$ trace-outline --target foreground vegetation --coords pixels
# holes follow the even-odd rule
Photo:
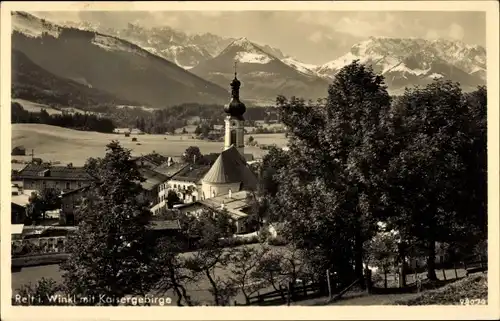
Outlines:
[[[477,274],[452,283],[444,286],[441,288],[429,291],[423,292],[419,295],[405,300],[399,300],[393,303],[399,305],[482,305],[487,304],[488,296],[488,278],[487,274]]]

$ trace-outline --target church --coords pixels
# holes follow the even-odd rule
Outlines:
[[[203,165],[194,165],[186,167],[168,181],[166,188],[174,190],[180,194],[182,200],[186,203],[175,207],[178,211],[189,214],[193,214],[206,208],[214,210],[224,210],[231,215],[236,224],[238,234],[245,231],[244,220],[247,215],[245,212],[249,209],[248,199],[251,193],[257,189],[258,179],[248,166],[246,159],[244,141],[244,114],[246,110],[245,104],[240,101],[239,92],[241,84],[235,71],[234,78],[230,84],[231,88],[231,101],[223,108],[226,114],[225,123],[225,136],[223,150],[211,166]]]

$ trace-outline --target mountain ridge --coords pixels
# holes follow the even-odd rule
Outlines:
[[[201,77],[220,85],[228,85],[233,77],[234,71],[233,69],[234,61],[238,62],[237,66],[238,70],[239,78],[242,82],[242,95],[252,98],[259,98],[263,99],[274,100],[277,95],[299,96],[310,99],[316,99],[326,95],[328,84],[325,80],[313,74],[302,72],[288,65],[281,60],[273,56],[256,44],[244,37],[235,40],[231,43],[215,57],[199,64],[190,70]]]
[[[222,103],[226,101],[228,94],[227,90],[193,74],[173,63],[144,49],[137,45],[122,39],[92,31],[63,27],[47,22],[27,13],[13,13],[12,48],[21,51],[36,64],[59,77],[76,80],[105,91],[124,99],[137,101],[143,104],[158,107],[184,103],[205,101],[209,103]]]

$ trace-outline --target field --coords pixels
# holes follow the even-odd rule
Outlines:
[[[33,102],[22,99],[12,99],[12,102],[16,102],[22,105],[22,106],[26,111],[30,112],[34,112],[38,113],[39,112],[43,109],[45,109],[49,115],[60,114],[62,114],[62,111],[53,108],[47,105]]]
[[[83,113],[81,114],[87,113],[84,111],[76,108],[70,107],[65,107],[60,110],[47,105],[34,102],[22,99],[12,99],[12,102],[16,102],[20,104],[23,108],[25,110],[29,112],[33,112],[37,113],[41,112],[42,109],[45,109],[49,115],[51,115],[62,114],[62,110],[63,110],[69,113]]]
[[[147,154],[153,151],[168,156],[180,156],[190,146],[198,146],[202,153],[220,152],[223,146],[223,142],[210,142],[191,138],[191,135],[141,135],[126,137],[122,134],[106,134],[94,132],[78,131],[54,126],[39,124],[12,124],[12,147],[22,145],[29,151],[34,148],[35,157],[39,157],[46,161],[59,161],[63,164],[71,163],[75,166],[82,166],[88,157],[102,157],[105,153],[105,146],[113,140],[119,141],[122,146],[132,150],[133,155]],[[261,144],[275,144],[280,147],[287,145],[287,140],[283,134],[253,134],[254,138]],[[262,150],[257,147],[247,146],[244,152],[253,154],[255,158],[261,157],[268,151]],[[23,159],[23,157],[13,156],[13,159]],[[137,142],[132,142],[133,137],[137,138]]]

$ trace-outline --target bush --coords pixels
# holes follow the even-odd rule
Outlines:
[[[135,138],[134,136],[132,139],[132,142],[136,142],[137,140],[136,136]]]
[[[482,302],[462,302],[465,304],[487,304],[488,292],[488,281],[487,274],[480,274],[473,276],[457,281],[434,290],[422,292],[419,296],[409,298],[406,300],[400,300],[393,303],[397,305],[442,305],[446,304],[451,305],[462,305],[461,300],[473,299],[477,301],[478,299]]]
[[[269,245],[276,246],[280,246],[287,245],[288,243],[285,238],[284,238],[280,236],[275,236],[277,237],[267,238],[269,239],[267,241]]]
[[[234,237],[222,240],[221,242],[224,247],[234,247],[243,245],[259,243],[259,239],[257,235],[245,238],[241,237]]]
[[[258,233],[259,242],[262,243],[266,242],[271,235],[269,231],[268,226],[262,226]]]

